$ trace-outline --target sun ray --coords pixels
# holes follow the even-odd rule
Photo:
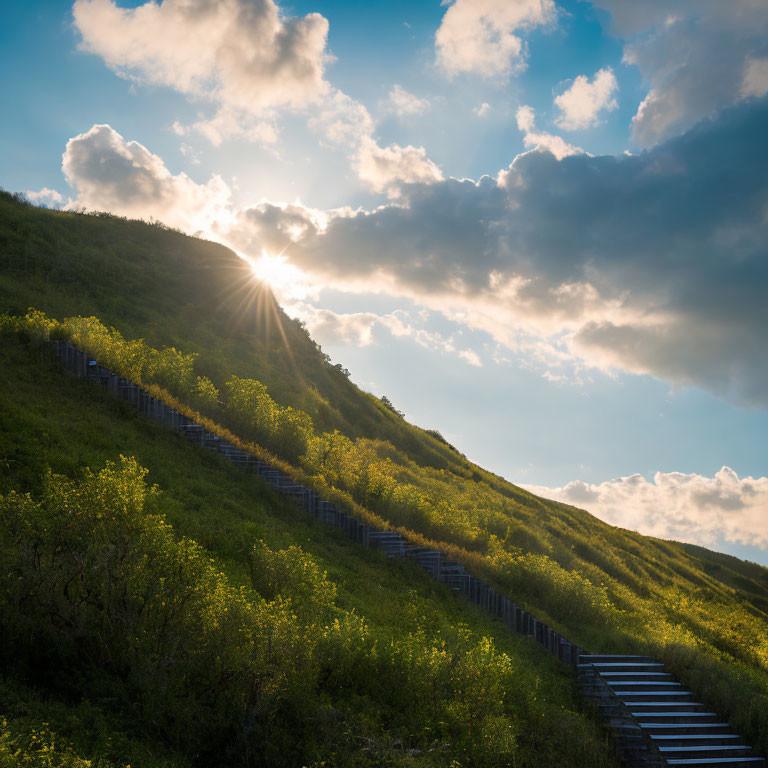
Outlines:
[[[263,248],[261,255],[258,259],[251,261],[252,269],[254,276],[268,283],[275,288],[279,288],[284,287],[294,282],[299,275],[299,270],[294,266],[288,263],[287,258],[284,254],[284,250],[277,254],[271,254]]]

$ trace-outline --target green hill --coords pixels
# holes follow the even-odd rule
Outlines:
[[[329,764],[368,759],[379,765],[397,759],[426,764],[529,765],[599,765],[611,759],[589,715],[577,714],[573,688],[562,668],[420,576],[340,541],[267,494],[259,505],[258,481],[221,474],[230,472],[105,399],[99,413],[64,375],[32,356],[20,340],[45,332],[71,338],[115,370],[188,405],[243,439],[253,441],[292,466],[295,474],[358,515],[383,521],[416,540],[441,548],[566,635],[594,651],[644,652],[657,656],[707,704],[726,717],[757,749],[768,750],[768,570],[696,547],[653,539],[604,524],[584,511],[536,497],[474,465],[436,436],[410,425],[378,399],[355,388],[300,327],[281,312],[267,288],[253,282],[243,264],[226,248],[143,223],[37,209],[4,194],[0,199],[0,313],[22,317],[30,306],[46,314],[5,321],[3,441],[0,452],[3,492],[26,491],[46,510],[45,469],[80,479],[86,466],[99,470],[120,454],[135,456],[162,490],[160,505],[176,536],[193,538],[212,555],[227,584],[210,583],[211,591],[248,588],[242,623],[274,621],[250,616],[251,605],[296,605],[289,635],[305,632],[314,608],[300,602],[301,583],[280,588],[249,577],[253,541],[266,541],[259,568],[286,569],[287,547],[300,546],[314,575],[326,571],[338,594],[312,626],[326,627],[363,616],[379,650],[369,652],[318,643],[308,687],[289,701],[284,731],[256,716],[261,742],[277,745],[269,763],[330,759]],[[125,750],[146,748],[133,740],[141,728],[145,691],[130,678],[128,662],[95,688],[81,659],[69,652],[49,657],[28,641],[26,667],[18,658],[18,639],[5,668],[25,680],[8,684],[7,700],[30,700],[29,711],[46,712],[48,695],[80,703],[95,701],[109,728],[128,733]],[[217,732],[209,741],[231,739],[246,696],[241,690],[235,710],[197,716]],[[185,749],[170,725],[157,726],[156,743],[193,761],[208,753],[199,745]],[[52,690],[50,670],[70,665],[65,684]],[[158,721],[179,719],[170,703],[157,700]],[[329,658],[349,658],[347,674],[329,673]],[[370,676],[382,679],[372,691]],[[197,730],[186,723],[185,738]]]

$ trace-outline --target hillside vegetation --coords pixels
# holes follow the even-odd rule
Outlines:
[[[299,478],[360,516],[384,521],[414,539],[442,548],[575,641],[595,651],[639,651],[660,657],[703,701],[724,716],[757,748],[768,752],[768,570],[699,548],[656,540],[604,524],[582,510],[541,499],[477,467],[434,435],[409,425],[385,403],[356,389],[338,367],[332,366],[299,325],[284,316],[265,287],[254,283],[235,255],[221,247],[138,222],[39,210],[6,196],[0,199],[0,308],[8,314],[2,323],[8,338],[34,340],[50,335],[69,338],[113,369],[176,400],[288,464]],[[33,484],[45,465],[31,456],[16,460],[11,478]],[[73,457],[66,474],[75,475],[83,465],[104,464]]]
[[[616,761],[598,724],[581,712],[573,678],[530,640],[513,634],[413,566],[351,543],[342,533],[309,518],[298,507],[273,494],[264,483],[142,417],[106,393],[72,377],[7,334],[0,345],[0,467],[0,668],[0,766],[85,766],[93,758],[101,766],[387,766],[616,766]]]

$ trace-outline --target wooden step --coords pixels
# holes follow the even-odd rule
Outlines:
[[[719,734],[728,733],[729,727],[728,723],[714,722],[661,722],[646,720],[639,720],[639,726],[652,735],[691,734]]]
[[[586,672],[597,671],[602,675],[606,673],[617,672],[624,672],[631,673],[636,671],[653,672],[663,672],[664,664],[656,662],[651,663],[643,662],[628,662],[624,663],[618,662],[600,662],[602,663],[589,664],[581,663],[576,666],[579,673]]]
[[[690,746],[670,747],[660,746],[659,751],[668,759],[688,759],[700,757],[709,758],[717,758],[746,757],[750,756],[751,749],[743,744],[737,745]]]
[[[666,759],[669,766],[681,766],[685,768],[765,768],[765,762],[762,757],[748,757],[714,758],[670,759]]]
[[[606,681],[617,694],[622,694],[628,690],[635,692],[682,692],[682,684],[668,678],[660,680],[635,680],[622,678],[617,680],[610,680],[606,679]]]
[[[646,664],[653,663],[657,663],[655,660],[647,656],[631,655],[609,655],[587,654],[581,654],[579,658],[579,664],[586,664],[622,663],[641,663]]]
[[[712,734],[651,734],[651,738],[660,746],[668,747],[711,746],[727,746],[740,745],[740,736],[736,734],[724,732]]]
[[[665,701],[670,703],[674,703],[678,702],[687,704],[692,694],[691,692],[682,690],[649,690],[627,689],[616,692],[620,699],[632,707],[635,703]]]
[[[658,701],[633,701],[631,702],[626,702],[635,717],[645,717],[649,713],[653,713],[660,716],[665,712],[669,714],[681,714],[695,713],[701,710],[702,705],[696,702]],[[714,714],[701,712],[707,714],[714,718],[718,716]]]

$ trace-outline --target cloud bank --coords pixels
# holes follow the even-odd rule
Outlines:
[[[525,485],[528,490],[542,496],[586,509],[608,523],[660,538],[677,540],[713,548],[723,541],[768,549],[768,478],[739,477],[731,468],[724,467],[711,478],[696,474],[668,473],[657,472],[651,482],[638,474],[595,484],[576,481],[560,488]]]
[[[768,4],[759,0],[678,0],[673,4],[663,0],[592,0],[593,5],[611,13],[611,31],[625,40],[624,62],[638,67],[650,89],[633,119],[633,136],[640,146],[651,146],[684,130],[723,107],[752,96],[762,97],[768,90]]]
[[[173,128],[180,137],[198,132],[216,146],[231,138],[243,138],[266,146],[278,141],[278,118],[284,110],[305,115],[310,127],[328,143],[346,148],[354,167],[361,170],[361,180],[375,191],[395,191],[400,184],[443,178],[436,165],[429,160],[423,147],[378,146],[374,138],[374,122],[365,106],[331,85],[325,77],[325,65],[332,59],[327,50],[328,21],[317,12],[293,17],[285,15],[273,0],[167,0],[145,3],[135,8],[119,8],[113,0],[76,0],[73,7],[74,23],[82,38],[80,49],[99,56],[118,75],[136,82],[169,87],[196,102],[212,104],[215,114],[186,126],[176,121]],[[426,103],[396,85],[388,101],[399,114],[411,114],[426,107]]]
[[[768,328],[768,263],[764,255],[768,234],[768,160],[763,149],[768,100],[740,106],[642,155],[592,157],[581,154],[557,159],[548,152],[525,152],[496,178],[484,177],[477,182],[453,179],[408,185],[399,203],[330,220],[326,229],[308,236],[291,250],[292,261],[319,281],[339,286],[354,285],[408,296],[494,335],[497,340],[515,349],[521,332],[534,334],[588,365],[654,375],[678,386],[695,385],[740,402],[768,406],[768,361],[763,350]]]
[[[378,189],[388,189],[388,178],[407,179],[396,200],[374,210],[317,211],[301,205],[265,202],[238,210],[231,205],[227,185],[215,175],[205,185],[169,172],[161,160],[140,144],[125,140],[108,126],[97,126],[68,142],[62,167],[77,196],[76,204],[133,216],[152,216],[192,232],[204,230],[248,255],[282,252],[315,285],[362,293],[381,292],[409,298],[471,328],[486,331],[507,348],[536,360],[555,376],[587,366],[656,376],[677,386],[697,386],[736,402],[768,406],[768,357],[764,354],[768,325],[768,259],[768,158],[764,151],[764,129],[768,122],[768,98],[736,107],[641,155],[592,157],[582,153],[557,158],[549,151],[525,152],[497,176],[471,180],[445,179],[418,148],[362,144],[359,173]],[[533,111],[518,116],[523,128],[533,130]]]

